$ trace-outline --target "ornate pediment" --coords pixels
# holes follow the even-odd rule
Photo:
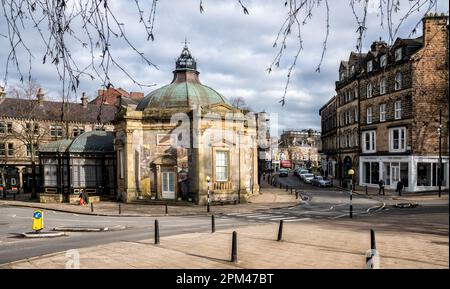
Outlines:
[[[152,163],[156,165],[173,165],[173,166],[177,165],[177,160],[174,156],[170,155],[162,155],[164,156],[157,157]]]

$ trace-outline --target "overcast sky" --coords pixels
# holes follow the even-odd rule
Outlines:
[[[200,14],[198,0],[158,0],[155,30],[155,41],[146,41],[146,35],[139,24],[133,1],[118,0],[113,2],[113,7],[124,26],[131,40],[140,51],[144,52],[159,69],[147,67],[141,61],[123,42],[115,41],[112,47],[117,58],[139,82],[157,85],[153,87],[140,87],[134,84],[117,69],[112,69],[112,81],[115,86],[130,91],[140,91],[146,94],[172,80],[175,59],[179,56],[183,46],[182,42],[187,37],[192,55],[196,58],[201,82],[213,88],[228,98],[241,96],[253,110],[278,113],[280,129],[320,129],[319,109],[333,96],[340,61],[348,58],[350,52],[355,50],[357,26],[347,0],[330,1],[330,34],[325,57],[320,73],[314,72],[320,60],[325,32],[325,13],[324,6],[313,11],[313,18],[303,28],[304,49],[301,53],[288,90],[286,106],[282,107],[279,102],[283,94],[287,70],[293,59],[296,47],[293,39],[288,42],[288,47],[280,67],[268,75],[266,71],[278,51],[272,47],[278,31],[285,18],[287,10],[284,6],[284,1],[257,1],[243,0],[250,13],[246,16],[235,0],[203,0],[205,12]],[[26,35],[26,42],[35,50],[32,69],[33,77],[44,89],[49,98],[57,98],[61,91],[61,86],[54,68],[51,64],[42,64],[42,49],[36,33],[30,29]],[[380,19],[375,9],[371,9],[368,18],[368,30],[364,43],[364,53],[374,40],[381,38],[387,41],[388,35],[387,30],[380,27]],[[82,79],[78,95],[72,98],[78,100],[84,90],[92,99],[102,83],[98,80]],[[422,12],[410,18],[404,23],[397,36],[407,38],[415,24],[420,20]],[[6,61],[6,39],[0,36],[0,60],[3,68]],[[74,52],[74,58],[84,62],[89,52],[76,46]],[[448,1],[439,1],[437,12],[448,13]],[[17,73],[11,70],[8,77],[8,86],[18,81]],[[6,34],[6,26],[2,15],[0,19],[0,34]],[[402,12],[409,7],[408,0],[402,0]],[[23,69],[27,68],[28,58],[23,56]],[[418,33],[412,37],[417,37],[421,35],[421,25]],[[148,10],[149,5],[142,4],[143,8]],[[18,54],[24,56],[23,52]]]

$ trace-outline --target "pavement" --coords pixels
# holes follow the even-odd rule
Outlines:
[[[23,199],[21,200],[0,200],[0,206],[10,206],[25,207],[71,213],[102,216],[141,216],[145,217],[158,216],[179,216],[207,214],[206,206],[202,206],[194,205],[190,206],[168,205],[168,214],[165,213],[165,205],[139,204],[130,204],[106,201],[93,204],[95,211],[91,212],[91,205],[80,205],[64,203],[41,203]],[[249,212],[286,207],[291,207],[299,204],[303,201],[296,199],[295,194],[291,194],[282,189],[271,187],[266,184],[262,184],[260,193],[250,197],[247,203],[243,203],[234,205],[222,205],[211,206],[210,211],[215,214],[234,212]],[[120,205],[120,215],[119,212],[119,203]]]
[[[431,235],[412,233],[385,231],[373,224],[347,221],[345,227],[338,220],[284,224],[283,238],[281,242],[276,241],[278,224],[254,225],[220,230],[215,233],[203,232],[161,237],[159,245],[155,245],[153,238],[139,241],[123,241],[84,248],[59,252],[0,265],[1,269],[83,268],[143,268],[188,269],[195,268],[199,269],[264,268],[268,269],[299,268],[325,268],[329,269],[346,268],[365,269],[365,255],[370,246],[370,237],[369,228],[376,227],[376,245],[380,258],[380,268],[384,269],[393,268],[426,268],[449,269],[449,241],[448,236]],[[231,241],[232,231],[237,231],[237,263],[231,263]]]

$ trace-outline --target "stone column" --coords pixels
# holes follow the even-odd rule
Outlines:
[[[19,192],[23,192],[23,174],[25,167],[23,166],[19,166],[15,167],[17,168],[19,175]]]

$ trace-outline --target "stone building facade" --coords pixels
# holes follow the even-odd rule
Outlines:
[[[338,136],[337,132],[338,128],[337,107],[337,100],[336,96],[333,96],[328,103],[321,108],[319,113],[321,117],[321,135],[322,147],[319,152],[321,159],[321,167],[323,171],[325,176],[332,178],[338,178],[338,160]]]
[[[434,14],[423,17],[423,36],[412,39],[398,38],[391,46],[380,40],[373,43],[368,53],[359,55],[355,68],[349,67],[347,71],[348,77],[343,74],[348,87],[358,87],[358,98],[353,101],[358,108],[358,119],[350,120],[342,106],[336,110],[340,119],[338,131],[339,138],[346,137],[341,134],[351,127],[355,134],[355,139],[360,145],[354,144],[354,159],[352,167],[357,173],[355,180],[361,185],[378,186],[379,180],[383,180],[388,188],[395,189],[399,181],[403,182],[406,191],[434,190],[438,188],[438,174],[442,174],[442,187],[448,187],[448,70],[448,16]],[[442,169],[439,170],[439,130],[441,134]],[[340,141],[336,149],[341,152],[345,151],[348,143]]]
[[[8,97],[4,89],[0,87],[0,187],[7,189],[14,188],[26,192],[31,192],[32,186],[37,193],[41,185],[38,156],[39,147],[53,141],[64,139],[72,139],[86,132],[97,130],[113,131],[114,127],[112,123],[116,110],[115,106],[102,106],[94,104],[88,102],[87,96],[83,93],[80,103],[65,103],[45,100],[45,95],[42,89],[36,90],[36,95],[28,99]],[[35,182],[33,186],[33,175]],[[64,116],[61,111],[65,111]]]
[[[118,191],[122,199],[127,202],[139,199],[174,201],[181,200],[192,201],[199,204],[206,204],[210,192],[210,200],[228,200],[245,201],[246,197],[259,192],[258,177],[258,149],[256,143],[256,122],[244,117],[242,111],[231,106],[227,99],[213,89],[200,83],[196,62],[186,45],[177,61],[172,82],[150,93],[135,107],[129,106],[119,112],[115,124],[115,145],[118,163]],[[206,182],[208,176],[211,182]]]
[[[320,132],[315,131],[310,129],[311,130],[286,130],[281,133],[278,150],[280,155],[279,159],[281,168],[306,167],[312,169],[318,169],[320,162],[319,150],[321,146]]]

